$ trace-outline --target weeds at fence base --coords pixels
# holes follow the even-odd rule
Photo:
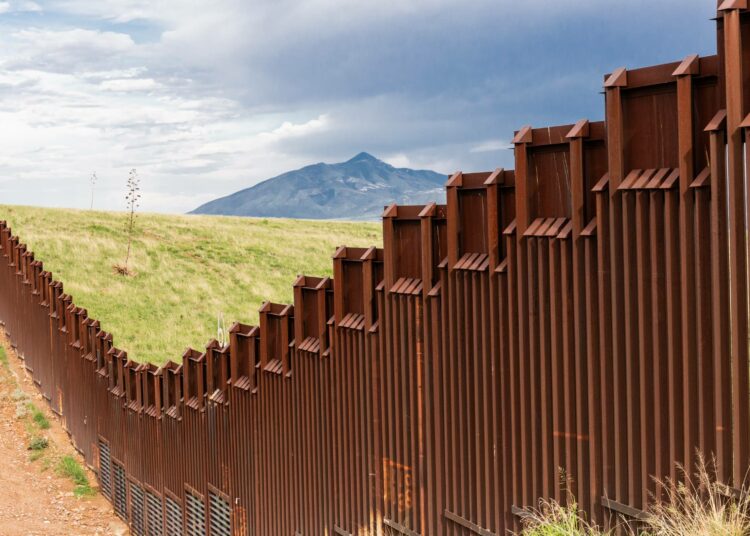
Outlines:
[[[576,502],[571,498],[568,505],[564,505],[552,500],[540,500],[538,508],[529,508],[524,511],[522,536],[608,536],[613,533],[603,531],[597,526],[589,524],[585,519]]]
[[[42,430],[46,430],[50,428],[50,424],[49,421],[43,412],[36,407],[33,403],[29,403],[29,410],[31,413],[32,419],[35,424],[38,428]]]
[[[2,374],[2,378],[12,382],[8,399],[15,403],[15,416],[24,425],[26,447],[29,453],[29,461],[35,463],[42,472],[52,469],[60,476],[70,479],[74,485],[73,494],[79,498],[92,496],[96,495],[96,488],[91,486],[87,472],[74,456],[61,454],[57,444],[45,434],[51,427],[50,421],[45,413],[31,401],[30,396],[18,386],[10,372],[10,365],[7,359],[8,353],[0,345],[0,364],[9,374]]]
[[[96,493],[89,483],[85,470],[75,458],[69,455],[61,457],[58,462],[56,468],[57,473],[70,479],[75,484],[74,493],[76,497],[92,496]]]
[[[732,490],[717,479],[714,459],[709,462],[698,452],[693,475],[678,464],[679,479],[654,479],[662,491],[659,499],[652,495],[645,516],[640,520],[638,532],[627,527],[627,520],[622,519],[616,533],[631,536],[747,536],[750,532],[750,489],[746,486],[738,490]],[[551,500],[539,500],[539,507],[524,509],[522,536],[611,536],[615,531],[605,531],[587,522],[577,505],[574,497],[568,497],[568,505],[563,505]]]
[[[663,500],[659,502],[652,499],[645,525],[645,534],[652,536],[692,535],[721,536],[742,536],[750,534],[750,490],[745,485],[735,493],[716,478],[716,463],[713,458],[709,461],[702,455],[698,453],[693,475],[684,467],[677,465],[681,477],[676,481],[669,479],[663,481],[657,480],[664,492]]]
[[[43,437],[33,437],[30,442],[28,449],[32,451],[42,451],[49,446],[49,442],[47,438]]]

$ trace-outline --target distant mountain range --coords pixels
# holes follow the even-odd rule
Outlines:
[[[364,152],[345,162],[334,164],[319,163],[288,172],[232,194],[209,202],[193,210],[190,214],[230,215],[237,216],[362,220],[375,219],[381,215],[383,207],[395,202],[402,204],[423,204],[434,201],[443,202],[446,176],[433,171],[396,168]]]

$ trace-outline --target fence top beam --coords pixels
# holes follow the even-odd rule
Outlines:
[[[727,114],[726,109],[720,109],[714,116],[704,129],[707,132],[711,132],[726,131],[726,124]]]
[[[748,10],[748,0],[725,0],[719,5],[718,10],[720,12],[736,10]]]
[[[399,205],[394,203],[386,207],[381,218],[386,219],[415,220],[420,219],[420,214],[425,207],[425,205]]]

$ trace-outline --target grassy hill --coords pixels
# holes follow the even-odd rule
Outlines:
[[[126,251],[125,213],[36,208],[0,205],[0,219],[6,219],[17,234],[72,295],[76,304],[88,309],[90,315],[100,320],[104,329],[113,334],[115,344],[135,360],[159,363],[179,359],[186,346],[200,348],[210,339],[216,337],[218,314],[223,314],[227,330],[235,320],[255,324],[258,319],[257,310],[264,299],[291,304],[293,283],[297,274],[331,275],[331,258],[337,246],[365,247],[382,244],[380,224],[243,218],[206,216],[139,215],[130,266],[136,275],[124,277],[115,273],[113,265],[123,262]]]

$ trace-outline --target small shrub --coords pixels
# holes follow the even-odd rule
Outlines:
[[[694,475],[678,465],[682,476],[681,481],[676,482],[669,479],[658,481],[664,490],[664,498],[661,502],[653,500],[649,508],[645,529],[649,536],[677,536],[690,535],[713,536],[744,536],[750,534],[750,488],[743,487],[737,497],[728,492],[726,486],[717,480],[714,461],[706,462],[705,457],[699,453]]]
[[[33,422],[37,425],[40,430],[46,430],[50,428],[50,423],[45,414],[34,405],[30,403],[29,405],[29,409],[31,413]]]
[[[16,405],[16,419],[20,420],[25,418],[28,416],[29,412],[27,405],[24,403],[19,401]]]
[[[27,399],[27,395],[21,389],[17,388],[13,393],[11,398],[15,401],[20,401],[25,400]]]
[[[67,455],[60,458],[57,467],[57,473],[70,479],[75,483],[74,493],[77,497],[88,496],[96,493],[90,486],[87,475],[84,469],[73,456]]]
[[[44,437],[33,437],[29,444],[29,450],[36,451],[41,451],[47,448],[49,445],[48,439]]]
[[[7,354],[5,350],[1,345],[0,347],[0,363],[3,367],[8,368],[9,366]]]

